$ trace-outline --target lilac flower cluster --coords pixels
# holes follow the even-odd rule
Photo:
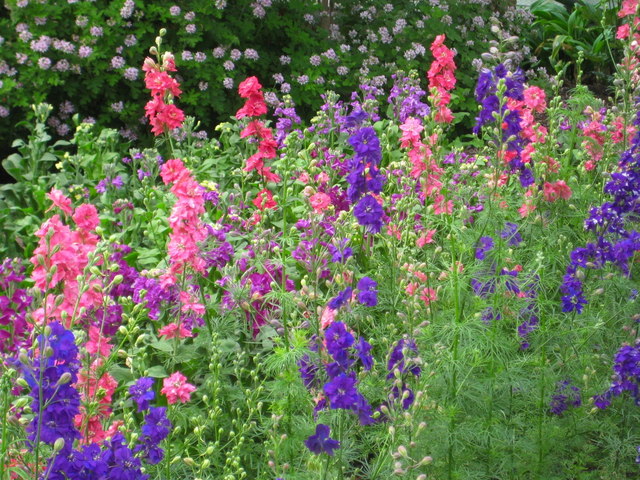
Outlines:
[[[475,258],[481,260],[490,260],[490,265],[477,276],[471,279],[471,284],[474,294],[482,298],[486,298],[495,292],[499,281],[503,284],[507,295],[525,299],[527,304],[521,308],[518,316],[519,324],[517,328],[517,333],[521,340],[521,349],[525,349],[530,346],[527,340],[528,335],[539,327],[538,307],[536,303],[538,276],[520,277],[521,268],[508,269],[503,267],[496,276],[497,267],[494,259],[487,259],[487,255],[495,246],[495,239],[490,236],[484,236],[479,239],[476,247]],[[503,230],[499,232],[500,238],[510,246],[517,247],[522,241],[522,237],[518,230],[518,225],[507,221]],[[482,320],[487,324],[502,317],[499,313],[495,313],[493,307],[489,306],[483,311]]]
[[[382,207],[372,195],[381,193],[385,178],[380,174],[379,167],[382,156],[380,142],[373,127],[365,127],[357,130],[351,135],[348,141],[356,153],[349,163],[349,167],[347,196],[352,204],[356,204],[354,208],[354,214],[359,224],[367,228],[370,232],[377,233],[382,229],[384,211]],[[345,124],[357,127],[369,116],[360,109],[356,109],[352,114],[346,117]]]
[[[421,89],[418,78],[412,75],[406,76],[401,72],[391,75],[394,82],[387,100],[393,107],[394,116],[403,124],[408,117],[424,118],[430,114],[430,108],[426,103],[422,102],[422,98],[426,95],[425,91]]]
[[[72,450],[68,455],[58,455],[48,469],[49,474],[47,478],[51,480],[74,480],[99,479],[114,480],[118,479],[127,480],[149,480],[149,475],[143,474],[141,469],[142,465],[141,460],[137,458],[128,446],[125,438],[121,433],[117,433],[110,441],[105,441],[102,446],[95,444],[86,445],[76,450]]]
[[[605,186],[604,192],[612,197],[611,200],[591,209],[589,216],[585,221],[585,229],[596,234],[598,240],[575,249],[570,253],[570,261],[561,285],[563,313],[575,311],[580,314],[588,302],[584,296],[581,268],[602,269],[608,262],[618,267],[624,276],[629,276],[629,263],[633,258],[636,251],[640,250],[640,232],[629,228],[629,223],[638,221],[640,212],[640,132],[636,134],[629,149],[622,153],[618,171],[611,174],[611,178]],[[640,111],[632,124],[636,127],[640,127]]]
[[[207,229],[210,238],[215,242],[216,246],[202,254],[205,260],[208,268],[214,268],[221,269],[229,263],[235,254],[233,246],[227,241],[227,233],[231,230],[231,225],[224,225],[218,228],[214,228],[213,226],[207,225]]]
[[[366,276],[357,283],[358,296],[358,300],[361,304],[372,307],[376,306],[378,301],[377,296],[377,282]],[[347,287],[336,296],[329,301],[328,307],[334,310],[337,310],[348,303],[352,299],[353,287]]]
[[[581,406],[581,402],[580,389],[576,386],[571,384],[571,380],[564,380],[557,383],[555,392],[550,402],[550,412],[555,415],[561,416],[568,408],[569,406],[576,407]]]
[[[95,188],[97,192],[101,193],[105,193],[110,185],[114,187],[119,190],[125,185],[122,179],[119,175],[113,178],[107,177],[99,181]]]
[[[29,307],[33,301],[33,297],[29,295],[26,289],[14,287],[25,279],[24,272],[25,268],[18,259],[11,259],[7,258],[0,265],[0,289],[4,294],[0,295],[0,352],[17,352],[18,348],[28,346],[29,326],[27,322],[27,314]]]
[[[615,376],[608,390],[602,394],[594,396],[594,404],[601,409],[606,409],[611,403],[611,399],[620,395],[626,391],[632,396],[636,405],[640,405],[640,392],[639,388],[640,382],[640,343],[636,342],[635,346],[627,345],[622,346],[615,355],[613,369]]]
[[[52,445],[61,438],[64,446],[58,451],[60,456],[66,456],[71,452],[74,440],[82,437],[74,425],[74,417],[80,413],[80,395],[72,385],[78,381],[77,375],[80,365],[78,358],[78,351],[73,333],[57,322],[52,322],[45,329],[45,333],[38,336],[37,342],[41,353],[38,357],[30,359],[21,359],[24,378],[31,390],[30,394],[33,399],[31,405],[34,417],[27,430],[32,447],[40,442]]]
[[[314,361],[307,355],[301,359],[298,364],[302,379],[309,390],[319,388],[322,382],[318,377],[324,367],[328,380],[323,386],[325,397],[317,405],[316,412],[328,406],[332,409],[341,409],[350,410],[357,414],[361,425],[368,425],[374,423],[372,407],[365,398],[358,390],[356,373],[354,368],[358,360],[365,370],[370,370],[373,365],[373,358],[370,352],[372,347],[367,341],[361,338],[356,342],[354,335],[350,332],[342,322],[334,322],[325,331],[325,347],[332,361],[323,365],[319,360]],[[316,344],[311,347],[317,351],[320,347]]]
[[[299,234],[300,239],[298,244],[292,252],[292,257],[295,259],[310,272],[319,269],[319,279],[326,279],[331,275],[331,271],[327,268],[328,260],[319,255],[317,247],[319,245],[326,247],[332,254],[332,258],[338,254],[333,245],[329,242],[335,234],[334,221],[335,217],[327,217],[313,224],[308,220],[302,219],[295,223],[295,227]],[[351,254],[347,254],[344,258],[345,260]],[[331,198],[331,191],[329,195]]]
[[[300,124],[302,120],[296,112],[295,105],[290,97],[285,97],[284,101],[275,109],[274,114],[278,119],[276,122],[276,130],[275,139],[278,144],[278,148],[283,148],[284,140],[292,129],[294,124]]]
[[[421,369],[416,361],[418,350],[415,340],[411,339],[400,339],[393,348],[390,355],[387,366],[388,372],[387,379],[397,379],[400,384],[392,386],[391,397],[396,400],[400,399],[403,409],[408,409],[414,401],[415,397],[413,392],[406,382],[406,378],[408,374],[419,378],[421,374]]]
[[[524,189],[534,183],[533,171],[522,162],[521,153],[524,147],[524,141],[519,134],[521,130],[521,116],[518,110],[508,110],[505,100],[501,106],[501,100],[498,96],[498,89],[499,83],[504,82],[504,96],[508,99],[519,101],[524,99],[524,86],[525,78],[523,72],[519,67],[512,72],[503,64],[499,64],[493,70],[483,69],[480,73],[475,92],[476,100],[482,105],[473,130],[475,134],[479,133],[482,127],[496,121],[496,114],[500,122],[500,128],[502,132],[502,136],[497,142],[506,144],[506,152],[500,152],[509,164],[511,173],[519,173],[520,183]]]
[[[146,480],[150,477],[142,472],[142,458],[150,464],[158,464],[164,456],[164,450],[158,446],[170,433],[172,426],[166,415],[166,407],[150,407],[149,401],[154,399],[155,395],[151,389],[153,385],[153,379],[143,377],[130,387],[129,391],[138,407],[138,413],[147,410],[141,430],[142,434],[133,449],[129,448],[125,437],[120,433],[116,433],[112,438],[99,444],[95,443],[83,446],[72,450],[71,443],[65,442],[65,449],[51,461],[47,469],[49,478],[55,480],[84,480],[88,479],[115,480]]]

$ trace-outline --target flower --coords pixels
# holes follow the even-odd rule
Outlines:
[[[358,282],[357,288],[359,291],[358,295],[358,299],[361,304],[366,305],[372,307],[377,305],[377,282],[376,282],[370,278],[365,276]]]
[[[72,218],[78,227],[84,230],[88,231],[93,230],[98,226],[100,222],[97,211],[96,207],[92,204],[82,204],[76,208]]]
[[[160,392],[165,395],[169,404],[173,404],[179,401],[183,403],[190,401],[190,396],[196,389],[196,387],[186,382],[187,378],[179,372],[176,372],[169,377],[163,380],[163,387]]]
[[[152,389],[154,381],[151,377],[141,377],[135,384],[129,387],[129,393],[137,405],[137,411],[140,412],[149,408],[149,402],[155,398],[155,393]]]
[[[308,437],[305,444],[311,452],[318,455],[323,452],[328,454],[329,456],[333,456],[334,450],[340,447],[340,442],[329,437],[331,428],[323,424],[318,424],[316,427],[316,433]]]
[[[324,385],[324,392],[329,400],[332,409],[354,409],[357,404],[359,395],[355,385],[356,381],[354,371],[349,374],[341,373]]]
[[[481,237],[476,248],[476,252],[475,255],[476,259],[482,260],[486,258],[486,253],[494,248],[494,241],[492,237]]]
[[[277,202],[273,199],[273,195],[270,190],[264,189],[257,193],[256,198],[252,202],[258,209],[262,211],[266,209],[275,209],[277,206]]]
[[[322,192],[318,192],[311,196],[309,200],[313,209],[317,213],[322,213],[331,203],[331,198],[326,194]]]
[[[357,156],[361,159],[371,163],[377,166],[381,159],[381,151],[380,142],[373,128],[369,127],[366,127],[359,130],[350,137],[348,141],[353,148]]]
[[[46,195],[53,203],[53,205],[61,209],[64,213],[68,215],[72,215],[71,200],[67,197],[58,189],[52,188],[50,192]],[[52,206],[49,210],[51,210]]]
[[[354,208],[354,215],[358,221],[359,224],[368,228],[371,232],[376,233],[380,232],[382,225],[382,217],[384,212],[382,207],[374,197],[370,195],[367,195],[362,198]]]
[[[158,335],[167,337],[165,339],[172,339],[176,337],[181,338],[188,338],[193,337],[193,334],[182,322],[179,327],[174,321],[158,330]]]
[[[336,310],[344,305],[351,299],[352,291],[352,287],[348,287],[342,291],[328,303],[329,308]]]
[[[134,453],[143,452],[143,456],[149,463],[154,465],[160,462],[164,456],[164,451],[158,446],[160,442],[166,438],[170,432],[172,425],[166,415],[166,407],[151,407],[149,412],[145,417],[145,422],[141,430],[142,435],[139,439],[139,443],[134,449]]]

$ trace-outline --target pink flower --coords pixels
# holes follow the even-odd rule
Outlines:
[[[431,230],[428,230],[416,240],[416,245],[421,248],[425,245],[431,243],[433,243],[433,235],[435,234],[436,230],[435,229]]]
[[[403,133],[401,137],[401,147],[405,148],[409,146],[417,146],[420,142],[420,134],[424,128],[419,120],[413,117],[408,117],[405,122],[400,127]]]
[[[158,335],[167,337],[165,339],[172,339],[176,337],[183,338],[189,338],[193,337],[192,331],[190,331],[182,324],[178,327],[177,323],[171,323],[163,327],[158,330]]]
[[[181,311],[187,313],[185,312],[191,311],[201,316],[205,314],[205,309],[204,305],[200,303],[186,291],[180,291],[180,301],[182,304]]]
[[[109,343],[109,339],[103,336],[99,329],[95,326],[89,326],[89,339],[86,344],[86,349],[89,354],[98,354],[103,357],[108,356],[113,346]]]
[[[535,86],[531,86],[524,90],[524,102],[527,107],[536,112],[541,113],[545,111],[546,105],[546,96],[545,91]]]
[[[619,26],[617,31],[616,38],[617,39],[622,40],[627,39],[630,33],[630,25],[628,24],[624,24]]]
[[[621,9],[618,13],[618,17],[621,18],[631,15],[635,15],[638,3],[638,0],[623,0]]]
[[[161,171],[161,176],[165,185],[176,182],[182,177],[189,174],[183,163],[180,159],[170,159],[162,166]]]
[[[453,207],[454,205],[452,200],[446,201],[445,197],[441,194],[439,194],[435,197],[433,206],[434,208],[434,212],[436,215],[445,214],[451,215],[453,211]]]
[[[277,205],[276,201],[273,198],[273,194],[268,189],[264,189],[257,193],[256,198],[251,202],[260,210],[271,209],[275,209]]]
[[[249,77],[239,84],[238,91],[241,98],[248,98],[252,95],[258,93],[262,87],[258,80],[256,76],[251,76],[253,77]]]
[[[320,321],[321,327],[323,330],[329,327],[335,320],[336,315],[337,311],[326,306],[321,315]]]
[[[51,210],[54,205],[61,209],[65,214],[72,215],[71,200],[62,193],[62,191],[53,188],[46,196],[53,202],[53,206],[49,209],[47,211]]]
[[[236,116],[237,119],[241,119],[245,117],[256,117],[267,113],[267,109],[262,92],[258,92],[257,94],[252,94],[243,107],[237,111]]]
[[[197,389],[192,385],[186,382],[187,378],[179,372],[176,372],[169,377],[163,380],[163,387],[160,392],[166,396],[169,404],[173,404],[179,401],[183,403],[190,401],[191,393]]]
[[[570,188],[564,181],[560,180],[553,184],[545,181],[543,194],[545,200],[549,202],[553,202],[560,198],[567,200],[571,197],[572,193]]]
[[[309,198],[311,205],[313,209],[316,213],[322,213],[331,203],[331,199],[326,193],[318,192]]]
[[[436,300],[437,300],[437,293],[434,289],[425,287],[422,291],[422,295],[421,293],[420,298],[425,304],[425,306],[429,306],[430,303]]]
[[[72,218],[76,224],[79,228],[87,231],[94,230],[98,226],[100,222],[97,211],[96,207],[92,204],[82,204],[76,208]]]
[[[145,76],[145,83],[147,89],[151,90],[152,95],[164,95],[165,91],[170,91],[173,96],[177,97],[182,93],[176,80],[172,78],[164,71],[150,70]]]

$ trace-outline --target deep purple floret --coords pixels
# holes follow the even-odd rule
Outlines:
[[[155,398],[155,393],[152,389],[154,381],[151,377],[141,377],[134,385],[130,386],[129,391],[130,394],[137,405],[137,411],[140,412],[149,408],[149,402]]]
[[[324,385],[324,392],[330,402],[331,409],[354,409],[357,403],[359,394],[355,386],[356,382],[355,373],[351,372],[349,375],[342,373]]]
[[[350,287],[348,287],[342,291],[327,304],[331,309],[336,310],[348,303],[351,298],[352,293],[353,289]]]
[[[358,283],[357,288],[359,291],[358,295],[358,299],[361,304],[366,305],[372,307],[377,305],[377,282],[376,282],[370,278],[365,276]]]
[[[475,258],[481,260],[485,259],[486,253],[494,248],[494,241],[492,237],[485,236],[481,237],[476,248]]]
[[[380,232],[382,225],[382,217],[384,212],[382,207],[372,195],[367,195],[362,198],[354,208],[354,215],[358,221],[359,224],[366,227],[371,232],[376,233]]]
[[[318,455],[324,452],[331,456],[334,454],[334,450],[340,448],[340,442],[334,439],[330,438],[330,429],[327,425],[321,424],[316,425],[316,431],[314,435],[309,436],[305,442],[306,447],[313,453]]]

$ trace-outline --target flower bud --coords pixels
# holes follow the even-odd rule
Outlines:
[[[64,438],[60,437],[55,440],[53,448],[54,448],[54,452],[56,453],[60,451],[64,448],[65,442]]]
[[[59,386],[64,385],[70,382],[72,378],[71,374],[70,372],[66,372],[62,374],[58,381],[56,385]]]

